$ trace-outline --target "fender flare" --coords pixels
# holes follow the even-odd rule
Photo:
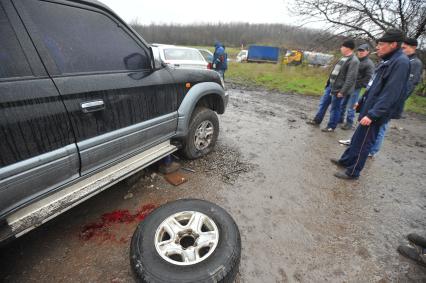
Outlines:
[[[225,110],[228,100],[228,96],[220,84],[213,82],[203,82],[195,85],[189,90],[182,102],[178,110],[178,121],[176,137],[183,137],[187,135],[188,131],[189,123],[193,112],[197,104],[204,96],[209,95],[216,95],[220,97],[221,105],[220,109],[224,109],[217,114],[223,114]]]

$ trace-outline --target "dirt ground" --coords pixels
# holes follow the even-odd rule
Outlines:
[[[425,187],[426,165],[426,118],[407,114],[405,119],[393,121],[382,151],[376,158],[368,161],[360,179],[352,182],[338,180],[332,175],[337,169],[328,158],[337,157],[345,150],[336,140],[349,137],[352,133],[341,130],[332,133],[323,133],[318,129],[304,123],[315,111],[319,98],[268,92],[229,84],[230,102],[226,114],[220,117],[221,131],[216,151],[201,160],[181,163],[196,172],[184,171],[190,181],[178,187],[171,186],[152,168],[142,177],[122,182],[26,235],[0,249],[0,282],[133,282],[129,262],[129,248],[130,238],[139,220],[156,207],[166,202],[182,198],[200,198],[215,202],[229,211],[239,226],[242,238],[242,259],[237,282],[426,282],[426,269],[398,255],[395,248],[406,241],[403,237],[411,231],[426,235],[426,191]],[[127,221],[115,221],[125,214]]]

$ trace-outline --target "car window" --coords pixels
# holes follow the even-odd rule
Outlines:
[[[211,63],[213,59],[212,53],[211,55],[208,51],[204,50],[199,50],[199,51],[203,57],[206,61]]]
[[[191,49],[167,48],[169,49],[164,49],[164,58],[167,60],[186,60],[201,61],[205,61],[199,52],[199,51]]]
[[[31,19],[38,30],[40,36],[49,51],[61,73],[72,73],[128,70],[145,69],[149,69],[149,59],[145,52],[118,24],[108,17],[100,13],[79,8],[67,6],[55,3],[36,1],[26,1],[25,4]]]
[[[27,76],[31,76],[32,72],[15,34],[8,19],[5,14],[3,9],[0,5],[0,79],[6,78]]]

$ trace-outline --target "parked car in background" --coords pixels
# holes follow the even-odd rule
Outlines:
[[[176,68],[197,69],[210,69],[209,62],[206,60],[198,49],[194,48],[179,46],[171,45],[155,44],[150,45],[157,50],[153,53],[158,57],[160,61],[168,65]]]
[[[236,58],[236,62],[246,62],[247,60],[248,54],[248,50],[241,50],[238,54]]]

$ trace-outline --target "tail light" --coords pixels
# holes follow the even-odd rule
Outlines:
[[[208,63],[207,65],[207,69],[212,69],[212,63]]]

